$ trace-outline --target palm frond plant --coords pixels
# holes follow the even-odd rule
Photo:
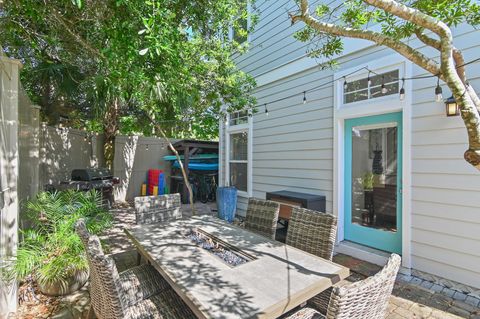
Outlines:
[[[65,294],[82,287],[88,277],[88,264],[82,242],[74,230],[74,224],[80,218],[85,219],[88,230],[94,234],[98,234],[111,226],[112,216],[102,208],[100,194],[94,191],[82,192],[69,190],[61,192],[49,193],[45,192],[41,193],[33,200],[26,204],[27,217],[31,227],[21,230],[22,241],[19,246],[14,270],[18,279],[22,280],[31,274],[42,292],[49,294]]]

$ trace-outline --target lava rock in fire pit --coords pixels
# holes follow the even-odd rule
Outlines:
[[[186,237],[192,240],[197,245],[223,260],[226,263],[232,266],[237,266],[245,263],[249,260],[238,255],[206,235],[200,232],[195,230],[191,230]]]

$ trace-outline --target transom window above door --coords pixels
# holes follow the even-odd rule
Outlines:
[[[347,104],[362,101],[373,99],[386,96],[399,94],[399,69],[390,71],[376,74],[370,74],[370,76],[350,81],[347,81],[343,89],[343,104]]]
[[[229,115],[230,119],[230,121],[229,125],[232,126],[243,124],[248,124],[248,111],[246,110],[241,110],[243,111],[238,111],[234,112]]]

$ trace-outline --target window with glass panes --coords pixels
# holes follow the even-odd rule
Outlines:
[[[242,131],[240,132],[230,133],[229,137],[230,139],[229,169],[230,175],[230,185],[236,187],[240,191],[248,192],[248,131]]]
[[[232,126],[249,123],[248,122],[248,111],[246,110],[242,110],[244,111],[239,111],[231,113],[229,117],[229,125]]]
[[[370,76],[370,84],[367,77],[360,79],[347,82],[343,92],[343,104],[347,104],[355,102],[367,100],[390,95],[398,94],[399,90],[399,69],[383,73],[380,73]],[[384,88],[382,91],[382,83]]]

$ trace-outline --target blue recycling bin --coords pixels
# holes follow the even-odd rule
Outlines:
[[[237,200],[237,189],[234,187],[218,187],[216,193],[216,197],[218,214],[218,218],[222,219],[230,223],[232,223],[234,219],[236,210]]]

